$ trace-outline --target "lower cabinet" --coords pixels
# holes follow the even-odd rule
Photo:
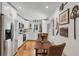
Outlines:
[[[26,36],[26,40],[37,40],[38,38],[38,33],[32,32],[34,33],[27,33]]]
[[[20,35],[15,35],[17,36],[16,39],[16,47],[18,48],[22,45],[23,41],[23,35],[19,34]]]

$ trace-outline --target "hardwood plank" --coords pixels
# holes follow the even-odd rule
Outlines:
[[[38,41],[39,44],[39,41],[37,40],[26,40],[28,41],[26,41],[18,48],[16,53],[15,56],[35,56],[35,48],[37,44],[37,41]]]
[[[25,41],[23,45],[20,47],[18,49],[15,56],[31,56],[35,55],[34,47],[35,45],[35,40],[27,40],[29,41]]]

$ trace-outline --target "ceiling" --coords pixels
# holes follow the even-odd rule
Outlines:
[[[43,19],[48,18],[53,15],[53,14],[56,10],[61,4],[61,2],[11,2],[12,5],[16,8],[17,8],[18,11],[21,15],[22,16],[27,19],[31,20],[38,19]],[[48,6],[47,7],[47,8],[44,7]]]

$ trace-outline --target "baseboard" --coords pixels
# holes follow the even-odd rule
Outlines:
[[[63,56],[67,56],[64,52],[63,55]]]

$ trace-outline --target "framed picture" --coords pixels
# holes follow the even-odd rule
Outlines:
[[[20,23],[19,24],[19,28],[24,28],[24,24]]]
[[[69,9],[66,10],[60,14],[59,15],[59,24],[61,25],[70,23],[69,22]]]
[[[60,29],[60,36],[68,37],[68,27],[63,27],[61,28]]]
[[[60,11],[61,11],[65,8],[63,7],[69,2],[63,2],[60,7],[59,10]]]
[[[19,24],[19,28],[22,28],[22,24],[20,22]]]
[[[59,11],[62,11],[64,8],[64,4],[62,3],[60,7]]]

